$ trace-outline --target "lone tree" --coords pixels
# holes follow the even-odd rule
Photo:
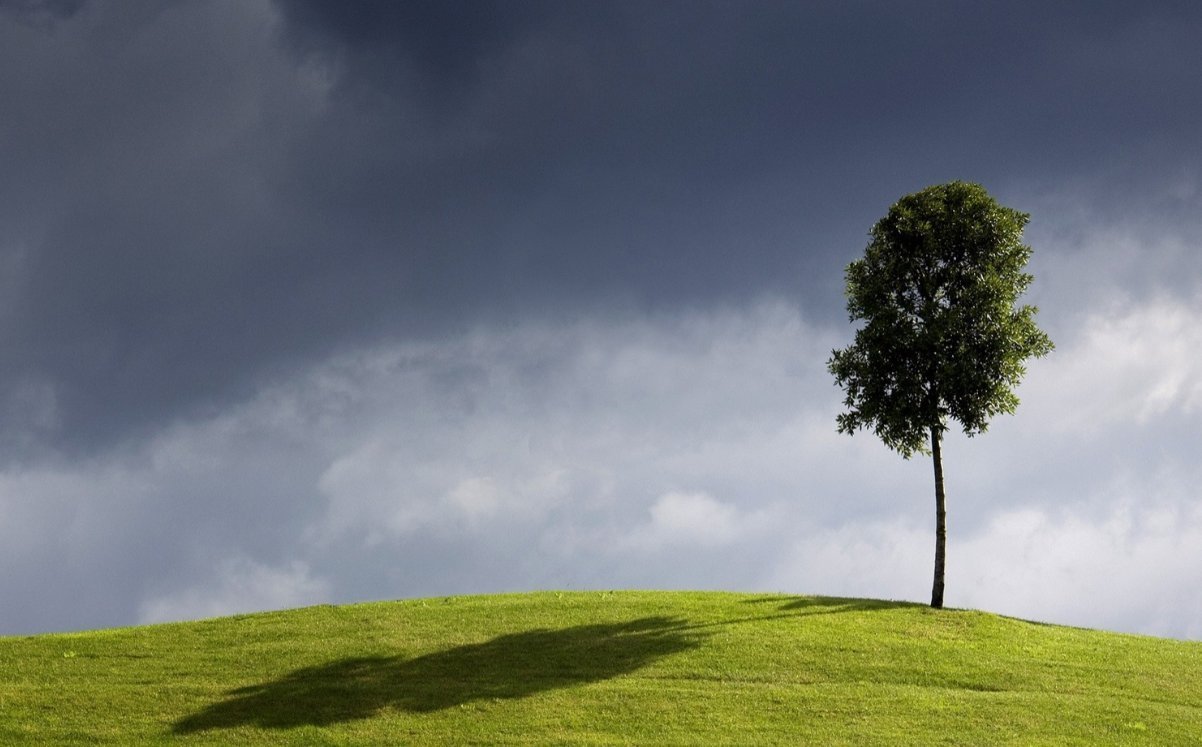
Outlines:
[[[846,270],[847,307],[852,323],[862,322],[851,345],[832,354],[827,366],[845,392],[846,412],[838,416],[838,431],[851,434],[860,429],[870,429],[889,447],[908,459],[915,452],[932,455],[935,482],[936,538],[932,607],[943,607],[946,534],[946,507],[940,443],[950,417],[958,422],[969,437],[987,430],[989,420],[998,413],[1013,413],[1019,401],[1012,390],[1024,376],[1026,358],[1044,356],[1054,348],[1050,338],[1034,324],[1035,306],[1015,304],[1034,278],[1024,271],[1032,250],[1020,240],[1029,215],[998,204],[980,185],[956,181],[902,197],[872,229],[864,257],[851,263]]]

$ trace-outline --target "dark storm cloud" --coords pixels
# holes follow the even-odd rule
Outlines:
[[[482,68],[528,31],[533,24],[554,6],[539,2],[508,3],[497,0],[453,0],[441,1],[334,3],[317,0],[298,0],[283,4],[289,23],[289,38],[300,52],[345,54],[351,57],[355,76],[362,76],[389,89],[397,83],[389,77],[397,68],[417,79],[417,91],[435,101],[479,84]]]
[[[81,9],[86,0],[0,0],[0,14],[6,14],[20,21],[42,24],[58,19],[67,18],[73,15]]]
[[[621,288],[643,302],[679,302],[770,288],[812,296],[811,310],[825,314],[836,298],[841,259],[860,248],[866,227],[898,194],[933,181],[962,177],[982,180],[1005,195],[1056,189],[1067,178],[1091,183],[1099,198],[1129,204],[1134,190],[1159,195],[1164,170],[1199,157],[1193,134],[1198,105],[1184,93],[1199,88],[1202,58],[1192,37],[1201,13],[1185,6],[1011,4],[987,10],[944,4],[743,4],[649,3],[485,5],[470,24],[457,4],[371,4],[372,11],[351,13],[343,3],[281,3],[292,37],[324,52],[336,77],[341,111],[393,127],[362,133],[363,157],[376,167],[354,170],[351,183],[333,185],[340,196],[417,182],[422,195],[400,200],[422,209],[396,212],[411,224],[415,213],[436,214],[443,225],[414,238],[438,244],[441,258],[424,258],[421,287],[495,301]],[[431,161],[401,163],[386,173],[398,131]],[[318,179],[292,182],[322,188]],[[376,225],[389,207],[375,209]]]
[[[326,50],[338,79],[339,104],[408,134],[411,148],[431,154],[431,162],[398,164],[392,179],[381,177],[392,140],[363,133],[365,169],[352,169],[351,184],[337,184],[338,195],[362,194],[361,208],[380,184],[420,183],[420,194],[400,200],[421,209],[394,212],[412,225],[417,215],[437,215],[434,231],[397,244],[437,244],[439,257],[423,257],[417,292],[432,290],[437,298],[485,299],[493,308],[507,301],[586,296],[617,287],[640,303],[686,303],[771,289],[802,294],[808,309],[823,316],[839,306],[839,274],[847,256],[859,250],[867,227],[898,194],[937,180],[976,178],[1005,194],[1052,189],[1066,179],[1122,182],[1125,201],[1133,184],[1154,188],[1159,169],[1196,153],[1188,116],[1164,117],[1164,109],[1194,106],[1175,97],[1197,80],[1198,51],[1177,17],[1160,10],[1048,10],[1034,4],[982,11],[935,4],[920,9],[845,4],[802,8],[794,4],[563,4],[523,7],[484,37],[470,26],[447,44],[461,54],[459,67],[435,64],[412,38],[443,38],[458,12],[433,5],[415,18],[391,11],[348,29],[337,12],[284,4],[294,34]],[[428,90],[457,92],[431,102]],[[292,183],[326,187],[313,178]]]
[[[1010,4],[983,9],[947,3],[357,3],[281,0],[274,15],[262,4],[93,4],[6,2],[0,17],[54,17],[54,28],[0,27],[3,90],[0,255],[4,256],[4,363],[9,459],[38,443],[90,451],[184,415],[247,396],[266,378],[332,351],[383,336],[436,335],[474,320],[623,304],[641,308],[699,306],[772,292],[795,296],[813,317],[840,318],[841,268],[862,249],[865,230],[899,194],[951,177],[982,181],[1005,201],[1055,192],[1068,181],[1106,208],[1170,212],[1194,204],[1165,198],[1165,171],[1197,162],[1202,56],[1195,39],[1202,13],[1194,4]]]

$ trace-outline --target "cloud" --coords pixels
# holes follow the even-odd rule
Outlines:
[[[1039,409],[1052,414],[1048,424],[1059,431],[1083,436],[1112,428],[1119,423],[1143,425],[1164,415],[1191,416],[1202,406],[1202,359],[1196,354],[1202,347],[1202,300],[1182,301],[1161,297],[1138,305],[1126,302],[1087,315],[1079,334],[1045,364],[1040,363],[1030,386],[1024,390],[1028,398],[1034,397]]]
[[[646,3],[349,3],[317,0],[187,3],[0,0],[0,346],[0,599],[0,631],[125,624],[153,609],[205,610],[273,602],[269,581],[332,601],[521,588],[643,586],[820,589],[924,599],[930,464],[899,459],[866,434],[847,439],[832,428],[840,397],[822,363],[848,336],[840,272],[864,248],[864,233],[898,196],[935,182],[971,178],[1032,217],[1033,299],[1059,350],[1031,366],[1019,411],[978,440],[950,437],[945,449],[954,542],[981,543],[1023,575],[1020,535],[1102,549],[1128,510],[1132,566],[1157,557],[1189,570],[1172,537],[1136,520],[1145,510],[1192,520],[1198,436],[1202,165],[1197,129],[1202,50],[1191,33],[1202,6],[1115,3],[1088,9],[1034,2],[1022,11],[947,4],[923,15],[884,6],[868,16],[846,5]],[[1155,618],[1099,608],[1099,617],[1150,630],[1192,631],[1197,615],[1182,598],[1157,607]],[[1052,608],[1066,579],[1048,572],[1022,604]],[[949,602],[970,602],[966,583],[951,583]]]
[[[482,321],[516,323],[532,315],[551,318],[620,305],[654,312],[747,303],[765,292],[793,298],[815,323],[841,317],[840,272],[863,245],[865,231],[899,195],[937,181],[970,177],[1041,216],[1065,205],[1095,204],[1102,215],[1139,211],[1143,222],[1194,226],[1199,159],[1196,139],[1198,52],[1187,32],[1196,10],[1147,6],[1090,11],[1034,6],[1025,13],[952,7],[932,9],[918,25],[907,10],[765,4],[753,10],[686,3],[347,3],[296,0],[161,4],[8,1],[0,18],[0,86],[6,93],[0,141],[0,265],[4,271],[0,340],[11,357],[0,369],[0,390],[48,391],[54,419],[0,423],[21,460],[43,449],[90,457],[124,440],[146,438],[173,420],[232,406],[282,372],[395,338],[435,340]],[[48,33],[9,21],[17,12],[62,14],[83,7]],[[1076,284],[1096,255],[1084,252],[1063,282]]]
[[[746,558],[767,555],[769,546],[746,547],[769,530],[764,517],[783,496],[798,496],[819,520],[847,509],[824,498],[863,487],[843,486],[831,456],[861,454],[884,468],[867,483],[892,484],[894,461],[867,442],[828,438],[837,394],[820,367],[831,338],[803,321],[795,307],[774,300],[747,307],[645,318],[534,321],[513,327],[484,327],[435,343],[399,342],[365,348],[295,371],[238,406],[210,416],[180,421],[146,441],[93,460],[9,466],[2,491],[9,569],[42,564],[39,574],[5,576],[5,592],[32,600],[20,608],[6,608],[2,626],[18,631],[56,619],[72,626],[116,624],[168,603],[202,610],[208,601],[253,597],[224,565],[234,557],[260,568],[285,569],[302,562],[336,600],[493,589],[606,585],[739,585],[751,582],[760,561],[732,565],[719,550],[744,549]],[[62,595],[33,594],[22,586],[54,572]],[[857,510],[880,511],[885,504],[868,498]],[[673,547],[665,554],[653,545],[658,536]],[[622,542],[640,550],[615,554]],[[19,539],[52,536],[57,543]]]
[[[1078,515],[1064,507],[1011,509],[1001,506],[981,529],[967,532],[952,522],[947,559],[947,606],[978,609],[1030,619],[1095,628],[1197,639],[1202,637],[1202,601],[1194,591],[1202,582],[1202,560],[1196,550],[1202,540],[1202,501],[1166,502],[1150,495],[1143,503],[1127,493],[1117,500],[1098,495],[1092,512]],[[859,522],[836,528],[819,528],[784,546],[776,566],[759,587],[768,590],[804,590],[835,595],[924,601],[929,600],[933,565],[933,531],[906,518],[883,522]]]
[[[48,27],[56,21],[70,18],[82,9],[88,0],[0,0],[0,14],[7,14],[22,22],[41,27]]]
[[[0,616],[0,630],[31,631],[89,621],[101,626],[132,623],[130,604],[143,589],[171,567],[153,562],[158,558],[171,559],[181,538],[172,531],[170,515],[185,513],[187,508],[159,504],[163,487],[141,469],[117,460],[83,465],[46,465],[30,469],[9,468],[0,473],[0,551],[0,594],[23,603],[6,605]]]
[[[694,545],[700,548],[719,548],[746,541],[767,532],[777,511],[772,508],[763,508],[748,512],[741,511],[738,506],[718,500],[705,493],[672,491],[661,495],[650,505],[648,522],[631,529],[618,545],[624,551],[654,552],[679,545]]]
[[[852,438],[834,432],[840,397],[823,365],[840,334],[806,320],[796,305],[768,297],[750,305],[655,315],[596,315],[476,327],[434,342],[394,341],[340,354],[284,375],[234,408],[176,423],[147,441],[93,460],[7,467],[0,480],[5,596],[30,601],[5,608],[0,624],[10,632],[64,624],[76,627],[330,601],[538,588],[730,588],[926,600],[930,581],[932,491],[929,461],[900,459],[866,433]],[[1189,352],[1202,307],[1168,297],[1081,314],[1061,332],[1060,349],[1030,370],[1019,410],[976,439],[950,436],[945,449],[951,532],[947,602],[1053,621],[1193,636],[1200,622],[1189,593],[1198,570],[1189,551],[1199,530],[1196,401],[1198,371]]]
[[[184,589],[149,599],[141,604],[138,619],[142,624],[207,618],[263,610],[292,608],[325,601],[331,595],[328,583],[312,576],[308,567],[302,562],[293,562],[282,568],[273,568],[245,559],[228,559],[221,562],[213,578],[194,588]]]
[[[1036,280],[1030,292],[1038,306],[1059,310],[1062,320],[1079,326],[1078,314],[1114,313],[1129,303],[1142,304],[1155,299],[1189,302],[1202,286],[1202,256],[1198,252],[1198,236],[1202,229],[1202,194],[1193,186],[1202,174],[1202,155],[1180,157],[1172,166],[1155,172],[1155,181],[1135,194],[1112,195],[1113,179],[1067,181],[1050,190],[1030,188],[1013,195],[1013,204],[1032,215],[1026,238],[1035,250],[1031,265]]]
[[[1133,491],[1106,504],[1098,516],[1083,516],[1056,509],[1033,509],[999,512],[982,533],[955,543],[950,552],[949,584],[960,589],[961,604],[1028,618],[1092,627],[1192,638],[1202,638],[1202,599],[1193,591],[1202,586],[1202,559],[1197,551],[1202,538],[1202,495],[1179,503],[1169,502],[1151,493],[1142,497]]]
[[[506,49],[519,42],[551,7],[538,2],[508,3],[490,0],[467,3],[454,1],[362,4],[354,7],[320,0],[280,0],[277,4],[284,19],[289,42],[302,54],[319,55],[342,68],[341,74],[352,89],[365,78],[387,95],[394,95],[397,88],[425,101],[454,98],[472,88],[505,58]]]
[[[853,521],[828,527],[810,525],[802,532],[784,542],[774,565],[758,586],[765,590],[841,596],[925,601],[929,599],[932,576],[934,537],[933,530],[917,523],[917,518],[899,517],[883,520]],[[949,581],[948,593],[956,592],[958,587]]]

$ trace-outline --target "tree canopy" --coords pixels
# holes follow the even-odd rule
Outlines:
[[[847,307],[852,323],[862,322],[850,347],[834,351],[828,367],[845,391],[847,411],[837,418],[841,433],[870,428],[886,445],[907,457],[926,450],[931,427],[944,431],[948,418],[958,421],[969,436],[985,431],[991,418],[1000,413],[1013,413],[1019,402],[1013,391],[1025,373],[1025,359],[1046,355],[1054,345],[1035,323],[1036,307],[1016,304],[1034,278],[1024,270],[1033,250],[1021,241],[1029,215],[1000,205],[979,185],[957,181],[928,188],[900,199],[872,229],[864,257],[851,263],[846,272]]]

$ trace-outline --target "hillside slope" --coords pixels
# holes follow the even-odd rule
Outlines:
[[[178,624],[0,640],[0,743],[285,743],[850,744],[1196,744],[1202,742],[1202,644],[1030,623],[980,612],[930,609],[921,605],[838,598],[679,592],[548,592],[319,607]]]

